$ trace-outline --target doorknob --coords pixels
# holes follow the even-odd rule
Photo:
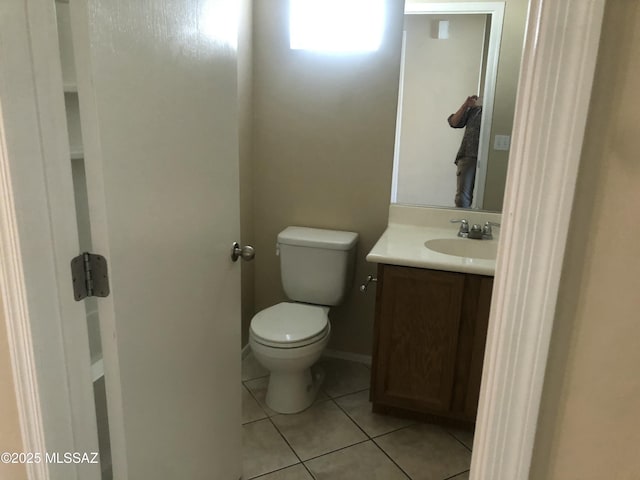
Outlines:
[[[239,257],[246,261],[250,261],[254,259],[255,255],[255,250],[251,245],[246,245],[242,247],[235,241],[232,246],[231,258],[233,262],[237,261]]]

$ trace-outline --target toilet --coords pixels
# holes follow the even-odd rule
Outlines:
[[[288,414],[299,412],[309,407],[313,402],[323,379],[322,373],[312,374],[311,367],[320,357],[330,338],[331,326],[328,316],[330,307],[341,304],[352,282],[358,233],[291,226],[278,234],[276,251],[280,259],[282,285],[285,293],[292,302],[282,302],[260,311],[252,318],[249,337],[249,344],[257,361],[271,372],[266,397],[266,404],[275,412]]]

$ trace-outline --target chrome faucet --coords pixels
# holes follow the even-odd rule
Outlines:
[[[467,220],[465,219],[453,219],[449,221],[452,223],[460,223],[460,227],[457,235],[463,238],[467,238],[469,235],[469,224]]]
[[[484,239],[489,240],[493,239],[492,227],[500,227],[499,223],[487,221],[482,228],[479,224],[473,224],[470,228],[469,222],[465,219],[451,219],[450,223],[460,223],[460,227],[457,235],[462,238],[477,239]]]

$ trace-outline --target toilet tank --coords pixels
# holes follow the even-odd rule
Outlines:
[[[356,246],[358,234],[351,232],[291,226],[280,232],[277,238],[277,249],[280,259],[282,285],[288,298],[299,302],[330,306],[340,304],[353,280]]]

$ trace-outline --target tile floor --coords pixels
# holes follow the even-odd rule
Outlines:
[[[280,415],[269,409],[264,402],[269,373],[250,354],[242,362],[243,480],[258,478],[262,480],[402,480],[468,480],[473,437],[471,433],[372,413],[368,397],[370,368],[360,363],[323,357],[318,364],[325,370],[325,382],[316,402],[309,409],[294,415]]]

